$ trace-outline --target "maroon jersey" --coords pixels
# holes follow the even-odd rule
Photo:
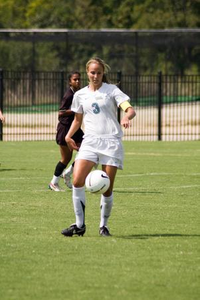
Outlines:
[[[66,146],[65,137],[68,132],[72,122],[73,122],[74,118],[74,113],[73,113],[68,116],[59,116],[58,118],[59,122],[57,126],[57,128],[56,141],[58,145],[62,145]],[[71,107],[72,102],[74,94],[73,90],[70,88],[68,88],[65,93],[63,97],[59,111],[65,110],[69,110]],[[76,143],[81,143],[84,135],[84,134],[80,127],[72,137]]]
[[[68,88],[65,93],[61,102],[61,104],[59,109],[60,111],[65,110],[69,110],[71,107],[72,102],[74,94],[73,90],[70,88]],[[73,122],[74,118],[74,113],[70,114],[72,115],[66,116],[59,116],[59,118],[58,119],[61,124],[66,125],[68,126],[66,127],[70,127],[72,122]]]

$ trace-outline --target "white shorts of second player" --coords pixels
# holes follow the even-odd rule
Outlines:
[[[119,169],[123,169],[123,162],[124,154],[123,147],[121,139],[114,138],[110,139],[99,138],[93,137],[87,137],[83,139],[81,146],[76,156],[75,160],[80,159],[82,159],[92,161],[96,164],[105,165],[109,165],[117,167]]]

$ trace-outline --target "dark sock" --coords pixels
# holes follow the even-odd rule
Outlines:
[[[54,174],[56,177],[59,177],[62,173],[66,167],[67,166],[59,161],[57,165],[56,166]]]

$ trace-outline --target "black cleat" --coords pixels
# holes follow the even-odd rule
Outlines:
[[[67,237],[72,237],[74,235],[83,236],[86,230],[86,226],[84,225],[80,228],[78,228],[76,224],[71,224],[69,228],[62,230],[61,234],[62,234]]]
[[[99,233],[100,235],[105,237],[110,236],[111,236],[111,235],[107,227],[105,226],[101,227],[100,226]]]

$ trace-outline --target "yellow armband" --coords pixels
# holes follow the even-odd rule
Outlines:
[[[125,111],[130,107],[132,107],[130,103],[127,101],[123,102],[120,104],[120,108],[121,107],[123,111]]]

